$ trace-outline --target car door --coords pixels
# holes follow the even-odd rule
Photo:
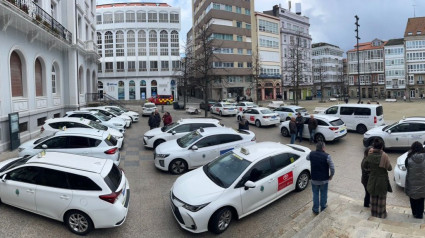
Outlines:
[[[67,173],[65,172],[52,169],[44,168],[38,179],[38,184],[36,190],[35,202],[38,213],[45,216],[61,220],[63,214],[66,210],[70,203],[72,199],[72,190],[68,188]]]
[[[272,165],[274,166],[276,172],[273,175],[277,181],[277,185],[276,189],[277,193],[277,198],[284,195],[295,189],[295,184],[297,177],[300,172],[296,166],[299,156],[292,153],[282,153],[272,156],[271,157],[272,161]]]
[[[194,167],[198,167],[203,165],[211,161],[217,157],[219,156],[219,150],[221,141],[220,140],[220,136],[222,135],[213,135],[203,138],[194,144],[198,149],[193,151],[192,146],[189,147],[189,163]]]
[[[241,196],[243,215],[247,214],[252,213],[271,201],[276,197],[277,187],[277,179],[273,177],[273,170],[270,157],[257,162],[244,176],[238,185],[240,192]],[[252,188],[245,190],[244,185],[246,181],[251,181],[255,183],[255,188]]]
[[[240,135],[232,134],[221,134],[219,140],[220,138],[219,150],[219,154],[221,155],[228,152],[229,151],[233,150],[237,145],[242,145],[242,138]]]
[[[38,144],[38,145],[34,147],[34,154],[36,154],[40,152],[44,149],[43,146],[44,145],[48,146],[47,147],[46,151],[50,151],[63,152],[67,147],[67,137],[65,136],[56,136]]]
[[[418,141],[422,144],[425,140],[425,124],[423,123],[411,123],[411,131],[409,139],[409,145],[413,144],[414,142]]]
[[[67,136],[67,140],[68,139],[66,148],[61,152],[63,152],[81,155],[90,155],[92,151],[92,147],[91,143],[90,138],[81,136]]]
[[[164,139],[167,141],[180,138],[193,130],[191,130],[191,125],[189,124],[181,124],[168,131],[167,134]],[[175,134],[172,133],[176,132],[175,133]]]
[[[409,140],[411,129],[410,123],[401,123],[396,125],[389,129],[392,132],[387,134],[387,139],[385,142],[385,146],[388,147],[410,147]]]
[[[37,178],[42,170],[38,167],[32,166],[25,166],[13,170],[7,173],[6,180],[5,182],[0,181],[0,196],[3,202],[32,212],[36,212],[36,205],[35,201],[37,182]]]

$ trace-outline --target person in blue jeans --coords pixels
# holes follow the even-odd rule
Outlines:
[[[293,118],[292,116],[291,119],[289,123],[289,132],[291,137],[290,144],[294,144],[296,139],[297,133],[297,126],[295,120],[294,116]]]
[[[313,196],[313,206],[312,210],[315,215],[319,214],[319,204],[320,206],[320,211],[326,210],[327,204],[327,198],[328,184],[331,179],[335,173],[335,168],[332,160],[330,155],[325,152],[325,146],[324,142],[319,141],[316,145],[316,151],[312,151],[307,157],[307,160],[309,160],[311,165],[311,180]]]

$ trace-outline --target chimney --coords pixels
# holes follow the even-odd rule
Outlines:
[[[301,15],[301,3],[296,3],[296,13],[297,15]]]
[[[288,11],[291,12],[291,1],[288,1]]]
[[[280,7],[278,5],[274,5],[273,8],[273,16],[277,17],[278,15],[279,17],[279,11]]]

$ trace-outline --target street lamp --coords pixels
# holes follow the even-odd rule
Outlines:
[[[359,41],[360,39],[358,29],[361,26],[358,24],[359,18],[356,14],[355,16],[356,20],[355,24],[356,26],[356,31],[355,29],[356,34],[357,46],[356,44],[357,52],[357,62],[358,82],[358,96],[359,98],[358,103],[362,102],[361,101],[361,97],[360,82],[360,67],[359,50]]]

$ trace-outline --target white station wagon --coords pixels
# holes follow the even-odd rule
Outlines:
[[[238,121],[241,120],[243,114],[250,124],[254,124],[258,127],[265,126],[274,125],[278,125],[280,122],[280,118],[277,113],[276,113],[272,111],[268,108],[262,107],[258,107],[249,109],[246,110],[238,113],[237,116]]]
[[[0,198],[3,203],[62,222],[72,232],[79,235],[85,235],[95,228],[108,228],[120,226],[124,223],[127,216],[130,194],[129,184],[123,172],[109,160],[91,157],[55,152],[48,152],[43,156],[16,158],[0,162]]]
[[[263,142],[236,149],[220,156],[213,161],[202,167],[178,177],[170,191],[171,207],[174,215],[180,226],[184,229],[194,233],[200,233],[208,230],[214,233],[222,233],[227,229],[233,219],[240,219],[264,207],[294,190],[301,191],[307,187],[310,179],[310,162],[306,160],[306,156],[310,153],[310,149],[297,145],[284,145],[273,142]]]

